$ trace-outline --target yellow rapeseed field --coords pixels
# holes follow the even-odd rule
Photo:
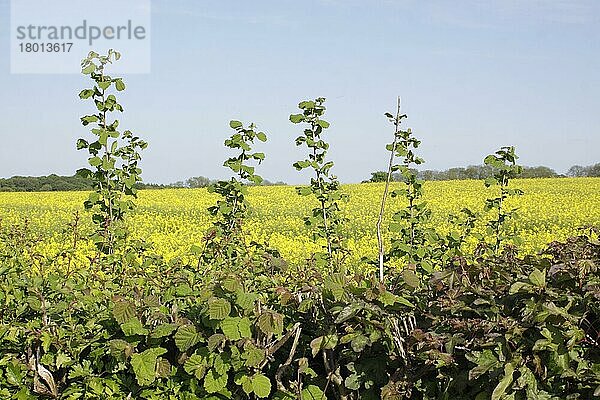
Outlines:
[[[600,178],[538,179],[516,180],[513,185],[524,190],[526,194],[510,202],[510,206],[519,207],[520,219],[514,223],[523,241],[522,252],[538,251],[552,240],[561,240],[576,233],[578,228],[589,224],[600,226]],[[192,245],[199,244],[210,223],[207,207],[214,203],[216,196],[203,189],[140,190],[137,210],[128,223],[134,236],[152,242],[157,253],[168,259],[179,257],[190,263],[189,251]],[[306,198],[299,197],[292,186],[256,187],[250,189],[250,201],[253,207],[253,215],[246,224],[246,231],[251,239],[266,241],[294,265],[301,262],[320,246],[312,242],[310,233],[303,224],[302,218],[313,205],[305,202]],[[27,219],[33,232],[40,235],[37,251],[50,257],[68,246],[69,238],[63,232],[68,223],[73,220],[73,213],[79,209],[82,233],[90,230],[89,214],[83,210],[82,203],[88,194],[82,192],[47,192],[43,193],[0,193],[0,220],[3,226],[20,223]],[[352,253],[348,261],[354,265],[362,256],[375,257],[377,246],[375,227],[383,184],[343,185],[343,190],[351,196],[343,211],[348,220],[349,247]],[[486,189],[481,181],[448,181],[444,182],[426,182],[425,187],[425,198],[433,212],[433,224],[442,231],[448,228],[447,215],[466,206],[482,214],[480,228],[485,224],[484,199],[493,195],[494,189]],[[400,199],[389,199],[387,217],[404,205]],[[79,257],[81,264],[86,262],[85,247]]]

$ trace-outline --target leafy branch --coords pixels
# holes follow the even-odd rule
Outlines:
[[[228,158],[223,164],[238,176],[227,180],[221,180],[210,186],[208,190],[221,196],[215,205],[208,208],[209,213],[215,218],[212,228],[206,238],[206,243],[201,259],[205,262],[209,262],[216,257],[224,257],[230,261],[240,257],[246,250],[242,234],[242,224],[249,212],[249,204],[247,200],[248,189],[246,182],[251,182],[259,185],[263,179],[255,173],[255,167],[247,163],[251,161],[256,161],[260,164],[265,158],[264,152],[252,152],[252,145],[256,139],[264,143],[267,139],[266,134],[256,130],[255,124],[250,124],[246,129],[240,121],[231,120],[230,127],[235,130],[234,134],[224,142],[226,147],[239,151],[238,155]]]
[[[495,254],[499,251],[502,242],[510,238],[502,233],[502,228],[507,221],[515,217],[517,209],[506,210],[505,203],[507,199],[514,196],[521,196],[524,192],[520,189],[513,189],[509,188],[509,180],[516,178],[522,173],[522,167],[516,164],[517,157],[514,147],[502,147],[495,153],[487,156],[484,160],[485,165],[489,165],[495,169],[494,174],[485,180],[485,187],[499,186],[500,191],[497,197],[486,199],[484,211],[494,211],[497,217],[487,223],[487,233],[493,235],[495,240],[492,247]]]
[[[346,247],[344,235],[342,231],[344,219],[340,214],[340,201],[347,201],[348,196],[341,191],[340,184],[335,175],[331,174],[331,169],[334,165],[333,161],[327,161],[326,156],[330,145],[320,137],[330,124],[321,118],[325,114],[324,98],[319,97],[313,101],[303,101],[298,104],[303,113],[290,115],[290,121],[295,124],[302,123],[307,124],[301,136],[297,137],[295,142],[297,146],[304,145],[308,148],[309,153],[306,159],[295,162],[293,165],[298,171],[309,168],[313,170],[315,175],[311,180],[310,186],[295,188],[300,196],[313,196],[318,202],[319,206],[313,209],[310,215],[304,218],[305,225],[312,228],[313,239],[321,238],[326,240],[326,252],[315,254],[317,266],[329,265],[330,267],[341,266],[348,251]]]
[[[85,178],[91,178],[93,190],[84,204],[85,208],[95,210],[92,219],[97,228],[92,238],[98,250],[106,254],[113,254],[116,242],[123,239],[126,233],[122,226],[117,226],[124,218],[127,213],[133,210],[135,205],[131,199],[137,197],[136,183],[141,182],[141,170],[137,164],[141,158],[139,150],[147,148],[147,143],[128,130],[121,133],[118,129],[119,123],[117,119],[109,120],[111,112],[123,112],[123,107],[118,103],[115,95],[109,92],[112,87],[120,92],[126,88],[122,78],[113,78],[105,73],[106,66],[120,59],[120,54],[110,49],[105,57],[91,51],[82,62],[82,73],[89,76],[95,84],[92,88],[82,90],[78,96],[82,99],[92,99],[98,113],[82,116],[81,121],[83,126],[92,125],[91,133],[96,137],[90,142],[82,138],[77,140],[77,150],[86,149],[89,154],[88,163],[91,168],[84,168],[77,171],[79,175]]]

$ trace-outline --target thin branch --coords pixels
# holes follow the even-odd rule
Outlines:
[[[378,219],[376,227],[377,227],[377,233],[379,256],[379,278],[380,282],[384,283],[384,247],[381,226],[382,224],[386,201],[388,194],[392,171],[394,156],[397,143],[397,139],[401,118],[400,112],[401,108],[401,100],[399,96],[397,99],[397,112],[395,120],[395,127],[394,138],[388,166],[386,182],[383,195]]]
[[[281,382],[281,377],[283,373],[290,365],[293,360],[296,350],[301,332],[302,329],[299,324],[296,324],[295,329],[295,335],[293,343],[288,357],[286,361],[278,367],[276,374],[276,379],[277,385],[279,390],[285,390],[285,385],[284,387],[282,380]]]

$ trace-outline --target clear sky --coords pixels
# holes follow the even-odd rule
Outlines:
[[[325,135],[331,144],[330,156],[335,162],[334,172],[344,182],[357,182],[386,167],[385,145],[394,133],[382,113],[395,110],[396,96],[401,95],[408,126],[423,140],[421,155],[427,160],[424,168],[437,169],[481,163],[484,156],[502,145],[515,145],[524,165],[547,165],[563,173],[573,164],[589,165],[600,161],[600,0],[522,0],[458,1],[384,0],[379,1],[331,0],[216,1],[152,0],[152,73],[124,76],[128,89],[120,98],[125,110],[120,126],[138,133],[150,143],[142,162],[144,181],[167,183],[193,176],[225,177],[223,140],[230,134],[229,119],[254,122],[269,135],[269,142],[259,147],[268,157],[258,171],[267,179],[299,183],[306,178],[290,166],[304,154],[293,143],[301,128],[287,121],[299,101],[320,96],[327,97],[327,118],[332,125]],[[76,95],[88,84],[84,75],[18,75],[10,73],[9,46],[10,7],[8,0],[0,0],[0,177],[22,175],[71,174],[85,164],[85,154],[75,150],[75,139],[89,135],[78,118],[92,110]]]

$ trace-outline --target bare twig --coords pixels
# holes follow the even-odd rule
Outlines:
[[[296,324],[295,329],[295,335],[293,343],[288,357],[286,361],[278,367],[276,374],[276,379],[277,385],[279,390],[285,391],[285,384],[284,386],[281,380],[281,377],[283,373],[290,365],[292,361],[295,354],[300,335],[302,330],[299,324]]]

